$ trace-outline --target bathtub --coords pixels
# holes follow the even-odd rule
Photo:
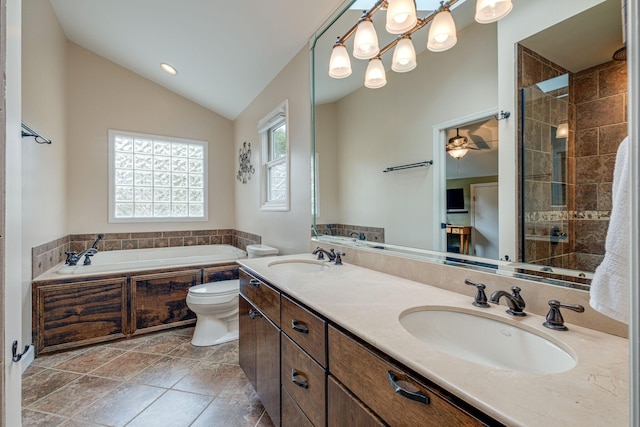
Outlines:
[[[230,245],[201,245],[199,246],[190,246],[163,248],[140,249],[109,251],[99,252],[91,258],[91,265],[83,265],[84,257],[74,266],[62,264],[52,270],[53,275],[64,276],[74,276],[135,271],[158,268],[177,267],[208,264],[231,261],[247,257],[247,252]]]

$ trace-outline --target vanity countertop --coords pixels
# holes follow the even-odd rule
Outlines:
[[[532,314],[517,319],[505,313],[505,306],[493,306],[487,309],[477,308],[472,305],[474,289],[470,288],[469,295],[464,295],[349,264],[338,266],[328,263],[329,268],[317,272],[303,271],[297,272],[269,267],[272,262],[293,259],[316,260],[311,254],[237,260],[239,264],[251,270],[286,293],[473,406],[508,426],[602,426],[623,426],[629,424],[629,344],[627,339],[569,324],[569,331],[554,331],[543,327],[544,317]],[[457,307],[483,314],[488,312],[508,323],[519,325],[571,350],[578,363],[574,368],[566,372],[550,374],[525,373],[492,368],[452,357],[433,348],[408,333],[400,324],[399,317],[406,310],[428,306]]]

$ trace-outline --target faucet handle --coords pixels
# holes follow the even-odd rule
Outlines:
[[[490,307],[487,298],[485,291],[486,285],[479,283],[474,282],[468,279],[465,279],[465,284],[475,286],[477,290],[472,305],[479,307],[485,308]]]
[[[555,330],[559,330],[561,331],[568,330],[568,327],[564,325],[564,320],[560,311],[561,307],[577,312],[581,313],[585,310],[583,306],[578,304],[573,305],[569,304],[564,304],[556,300],[551,300],[548,302],[550,309],[546,317],[546,321],[542,325],[546,327]]]
[[[318,246],[313,252],[313,254],[317,254],[317,260],[324,260],[324,253],[322,248]]]
[[[346,255],[344,252],[335,252],[335,265],[343,265],[342,261],[341,256]],[[333,250],[332,251],[333,253]]]

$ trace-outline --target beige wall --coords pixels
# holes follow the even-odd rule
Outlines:
[[[262,235],[262,243],[277,247],[281,254],[306,252],[312,220],[310,203],[310,167],[311,145],[310,120],[310,60],[308,48],[305,46],[267,87],[241,114],[235,121],[235,154],[245,141],[251,143],[252,153],[251,163],[256,166],[256,172],[246,184],[235,182],[236,206],[236,228],[248,232]],[[288,99],[289,117],[290,171],[290,212],[260,212],[260,174],[259,167],[261,143],[257,128],[258,122],[286,99]]]
[[[315,113],[317,126],[316,129],[316,152],[318,155],[318,176],[321,177],[318,194],[319,215],[316,219],[318,224],[334,223],[339,221],[338,213],[339,209],[338,201],[340,192],[339,179],[340,170],[336,167],[338,160],[338,145],[337,124],[339,120],[336,103],[326,103],[328,104],[317,105]]]
[[[338,176],[335,192],[338,196],[338,212],[335,221],[330,218],[321,222],[336,222],[372,227],[384,227],[386,241],[401,245],[425,248],[425,242],[431,243],[441,218],[434,218],[433,205],[435,180],[445,165],[434,158],[433,129],[435,125],[497,107],[497,71],[496,26],[473,24],[459,32],[457,45],[449,51],[436,54],[426,51],[417,56],[418,67],[409,73],[387,72],[388,85],[379,89],[361,88],[336,103],[336,116],[325,113],[317,118],[318,146],[337,146],[337,168],[330,170],[324,169],[320,181],[324,185],[327,173]],[[391,173],[381,173],[388,167],[434,159],[435,163],[431,167]],[[333,135],[324,128],[336,126],[337,135]],[[321,188],[322,194],[326,195],[327,189]],[[326,109],[332,106],[321,106]]]
[[[230,162],[234,155],[232,122],[166,89],[79,46],[69,42],[67,46],[67,84],[68,178],[67,182],[68,198],[68,233],[82,233],[232,228],[234,224],[233,187],[231,183],[235,178],[234,163]],[[114,129],[134,132],[209,141],[209,222],[202,222],[111,224],[107,223],[108,205],[108,150],[107,129]]]
[[[30,287],[31,267],[30,263],[32,247],[67,234],[66,176],[68,139],[65,127],[66,115],[65,54],[67,41],[48,0],[31,0],[22,3],[23,13],[22,56],[22,120],[45,137],[52,140],[53,144],[37,144],[33,138],[24,138],[21,143],[22,147],[22,211],[23,231],[22,264],[23,286],[22,296],[23,312],[23,341],[31,342],[31,298]]]

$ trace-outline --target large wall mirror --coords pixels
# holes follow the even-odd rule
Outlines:
[[[346,35],[363,14],[375,5],[375,0],[348,1],[312,41],[312,83],[314,126],[314,229],[319,236],[376,250],[399,251],[433,260],[521,273],[546,282],[587,288],[591,274],[602,259],[611,205],[611,181],[616,148],[626,134],[626,62],[613,59],[614,53],[623,46],[621,0],[579,0],[568,2],[513,0],[513,11],[500,21],[481,25],[474,20],[475,0],[458,1],[450,8],[457,30],[457,44],[445,52],[432,52],[426,48],[430,23],[411,35],[418,65],[408,73],[391,70],[394,48],[380,56],[386,72],[384,86],[374,89],[365,87],[365,73],[370,61],[353,58],[353,35],[345,43],[352,71],[348,77],[336,79],[329,76],[329,61],[336,39]],[[385,31],[385,9],[372,16],[381,48],[398,37]],[[418,17],[426,17],[439,7],[439,1],[417,1]],[[460,148],[447,144],[464,143]]]

